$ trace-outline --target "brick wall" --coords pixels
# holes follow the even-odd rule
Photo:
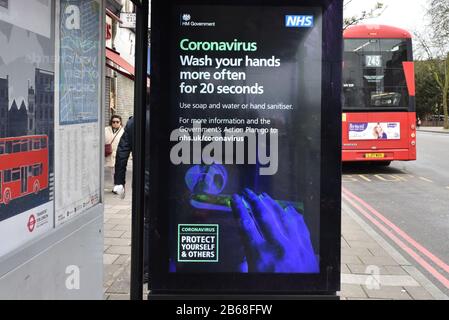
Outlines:
[[[124,126],[128,122],[129,117],[133,115],[134,103],[134,82],[128,78],[117,73],[117,90],[116,105],[116,109],[114,113],[122,117]],[[106,75],[105,96],[105,126],[108,126],[111,115],[113,114],[110,108],[110,92],[113,87],[112,83],[115,79]]]
[[[117,76],[117,110],[116,114],[120,115],[122,118],[125,126],[128,121],[129,117],[133,115],[134,103],[134,82],[128,78],[119,74]]]
[[[109,126],[109,121],[112,114],[110,107],[110,98],[111,84],[112,78],[107,76],[106,75],[105,82],[105,112],[104,125],[105,127]]]

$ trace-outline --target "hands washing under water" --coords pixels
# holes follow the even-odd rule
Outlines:
[[[242,196],[235,194],[232,198],[232,207],[235,218],[238,219],[244,246],[248,268],[248,272],[285,273],[318,273],[319,269],[310,238],[310,234],[302,216],[291,206],[284,209],[268,195],[264,193],[259,196],[249,189],[245,189]]]

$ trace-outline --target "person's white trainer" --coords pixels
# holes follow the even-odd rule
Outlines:
[[[114,187],[112,191],[113,193],[119,195],[122,199],[125,198],[125,189],[123,185],[118,185],[114,186]]]

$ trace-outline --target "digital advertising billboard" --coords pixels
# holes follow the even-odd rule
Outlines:
[[[338,145],[341,116],[338,85],[341,81],[341,45],[338,41],[339,33],[329,29],[341,21],[339,1],[300,1],[271,4],[267,2],[217,3],[179,1],[151,9],[159,15],[153,19],[152,68],[150,195],[150,213],[154,232],[151,253],[151,271],[154,276],[153,290],[162,292],[189,287],[193,291],[215,290],[219,292],[271,292],[336,291],[339,265],[339,168]],[[328,193],[326,179],[333,179],[334,188]],[[335,260],[329,261],[331,248],[335,248]],[[324,156],[332,151],[335,161],[328,167],[332,157]],[[323,123],[330,127],[323,136]],[[159,37],[157,31],[163,25],[164,32]],[[300,280],[294,286],[290,281],[294,279]],[[331,34],[338,39],[328,39]]]

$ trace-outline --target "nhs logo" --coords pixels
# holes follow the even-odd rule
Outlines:
[[[314,26],[314,16],[310,15],[286,15],[285,18],[285,26],[291,28],[309,28]]]

